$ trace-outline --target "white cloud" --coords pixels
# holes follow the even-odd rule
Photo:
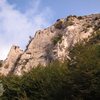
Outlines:
[[[29,35],[34,35],[34,32],[39,29],[43,27],[47,27],[49,24],[49,19],[51,18],[52,12],[50,9],[50,8],[47,7],[42,10],[39,10],[40,0],[35,1],[31,2],[32,5],[24,12],[26,13],[23,13],[20,11],[16,9],[15,10],[15,5],[13,5],[9,4],[6,0],[1,0],[3,1],[0,0],[0,59],[5,59],[6,56],[9,51],[10,47],[14,44],[19,45],[23,48],[24,48],[28,40]]]

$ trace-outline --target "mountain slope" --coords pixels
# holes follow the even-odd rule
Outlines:
[[[43,30],[41,30],[37,31],[34,37],[35,38],[30,38],[30,40],[27,46],[25,51],[19,50],[21,49],[17,46],[13,46],[10,51],[7,58],[4,62],[2,67],[0,69],[0,74],[3,75],[13,74],[17,75],[21,75],[25,72],[27,72],[33,68],[40,64],[45,66],[49,63],[55,60],[63,61],[67,59],[70,59],[69,54],[69,49],[71,49],[75,44],[79,42],[83,42],[87,39],[88,40],[93,34],[98,29],[100,29],[100,14],[91,14],[93,15],[83,16],[70,16],[66,18],[60,19],[58,19],[56,23],[53,25]]]

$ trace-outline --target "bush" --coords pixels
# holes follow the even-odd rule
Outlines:
[[[84,100],[99,100],[100,98],[100,84],[99,86],[100,82],[100,45],[98,45],[98,42],[95,42],[95,44],[92,44],[88,43],[84,45],[80,44],[73,48],[70,53],[71,58],[72,58],[70,62],[69,61],[69,65],[71,72],[71,77],[74,82],[73,88],[76,94],[75,98],[79,98],[77,100],[81,99]],[[93,37],[92,39],[88,42],[92,41]]]
[[[54,24],[55,28],[60,29],[62,29],[63,25],[63,21],[61,20],[59,20]]]
[[[55,28],[60,29],[65,28],[74,24],[73,19],[74,18],[76,17],[74,16],[69,16],[65,19],[67,20],[62,19],[58,19],[56,23],[54,24]]]
[[[81,20],[84,18],[82,16],[78,16],[78,19]]]
[[[93,34],[93,35],[89,42],[89,44],[94,44],[98,43],[99,45],[100,41],[100,30],[98,30],[94,33]]]
[[[4,61],[0,60],[0,67],[2,67],[3,62]]]
[[[36,68],[31,70],[30,72],[25,74],[21,77],[13,76],[1,77],[1,78],[3,85],[5,91],[0,99],[3,100],[100,100],[100,45],[96,42],[91,44],[90,41],[92,41],[93,37],[89,42],[83,45],[84,44],[77,44],[70,52],[71,61],[66,61],[63,63],[56,61],[51,63],[47,66],[45,67],[41,66],[41,65]]]
[[[55,46],[60,40],[61,42],[62,35],[60,33],[59,35],[53,38],[52,41]]]
[[[96,31],[100,30],[100,21],[99,21],[95,24],[94,25],[94,30]]]
[[[26,100],[30,99],[29,100],[58,100],[65,99],[66,93],[64,89],[63,91],[63,87],[65,87],[65,86],[66,81],[67,81],[65,76],[67,75],[67,67],[63,67],[66,66],[68,66],[64,63],[62,64],[57,61],[58,62],[56,62],[52,64],[48,65],[48,67],[44,68],[41,66],[37,67],[39,68],[34,69],[30,72],[26,74],[20,78],[15,76],[10,76],[2,79],[5,90],[5,91],[2,97],[3,100],[21,100],[21,98],[29,98]],[[68,87],[66,87],[66,88],[70,88]],[[61,90],[62,92],[62,93],[60,92]]]
[[[64,28],[65,28],[74,24],[74,22],[72,21],[65,21],[64,24]]]
[[[74,24],[73,20],[75,20],[73,19],[77,17],[75,16],[68,16],[64,22],[63,25],[64,29],[65,28]]]

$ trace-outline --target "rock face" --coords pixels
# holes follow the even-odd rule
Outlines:
[[[0,68],[0,73],[3,75],[7,75],[13,72],[15,67],[13,67],[17,65],[16,64],[20,57],[23,53],[23,51],[17,46],[12,46],[8,55],[6,59],[3,64],[3,67]]]
[[[66,18],[62,19],[58,19],[56,23],[53,25],[43,30],[41,30],[37,31],[34,37],[35,38],[30,38],[30,40],[27,46],[25,51],[19,50],[21,49],[17,46],[12,46],[12,47],[8,55],[6,60],[4,61],[3,65],[0,69],[0,74],[3,75],[13,74],[17,75],[21,75],[25,72],[27,72],[33,68],[33,67],[37,67],[40,64],[45,66],[49,63],[57,59],[61,61],[63,61],[66,59],[70,59],[69,54],[69,49],[75,45],[77,43],[84,40],[84,39],[88,39],[88,37],[90,37],[95,30],[95,27],[99,29],[100,29],[100,14],[93,14],[95,15],[82,16],[76,17],[78,16],[70,16]]]
[[[55,26],[52,26],[48,28],[41,31],[37,31],[36,34],[33,39],[31,39],[27,47],[27,48],[23,54],[20,58],[19,62],[17,63],[16,68],[14,72],[15,74],[20,75],[21,73],[29,71],[32,67],[35,67],[39,64],[44,65],[44,66],[48,63],[53,60],[52,55],[50,51],[51,49],[52,51],[53,46],[52,42],[52,38],[56,36],[61,33],[61,30],[58,30],[53,27]]]

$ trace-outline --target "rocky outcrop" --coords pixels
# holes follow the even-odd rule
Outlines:
[[[75,17],[71,17],[71,20],[74,24],[67,27],[63,30],[63,35],[60,42],[59,41],[55,49],[56,54],[56,58],[62,61],[64,61],[67,57],[69,59],[68,53],[69,55],[69,49],[75,45],[77,43],[82,41],[92,35],[93,31],[93,27],[95,26],[92,26],[86,27],[90,24],[85,21],[86,19],[79,20],[79,19]]]
[[[95,28],[100,28],[100,14],[95,14],[93,15],[85,16],[81,17],[83,16],[76,17],[78,16],[70,16],[66,18],[62,19],[58,19],[56,23],[53,25],[43,30],[41,30],[37,31],[33,39],[32,37],[31,37],[29,42],[27,46],[25,51],[20,50],[19,47],[15,46],[12,47],[9,54],[8,55],[7,59],[4,62],[3,67],[0,68],[0,73],[3,75],[13,74],[17,75],[21,75],[25,72],[27,72],[33,68],[33,67],[37,67],[40,64],[44,66],[45,66],[49,63],[57,59],[61,61],[63,61],[66,59],[70,59],[69,54],[69,49],[71,48],[77,43],[84,40],[85,39],[90,39],[87,37],[90,37],[95,30]]]
[[[11,73],[13,73],[15,67],[17,63],[20,58],[20,57],[23,53],[23,51],[17,46],[12,46],[8,55],[6,59],[3,63],[2,67],[0,69],[0,74],[3,75],[7,75]]]

